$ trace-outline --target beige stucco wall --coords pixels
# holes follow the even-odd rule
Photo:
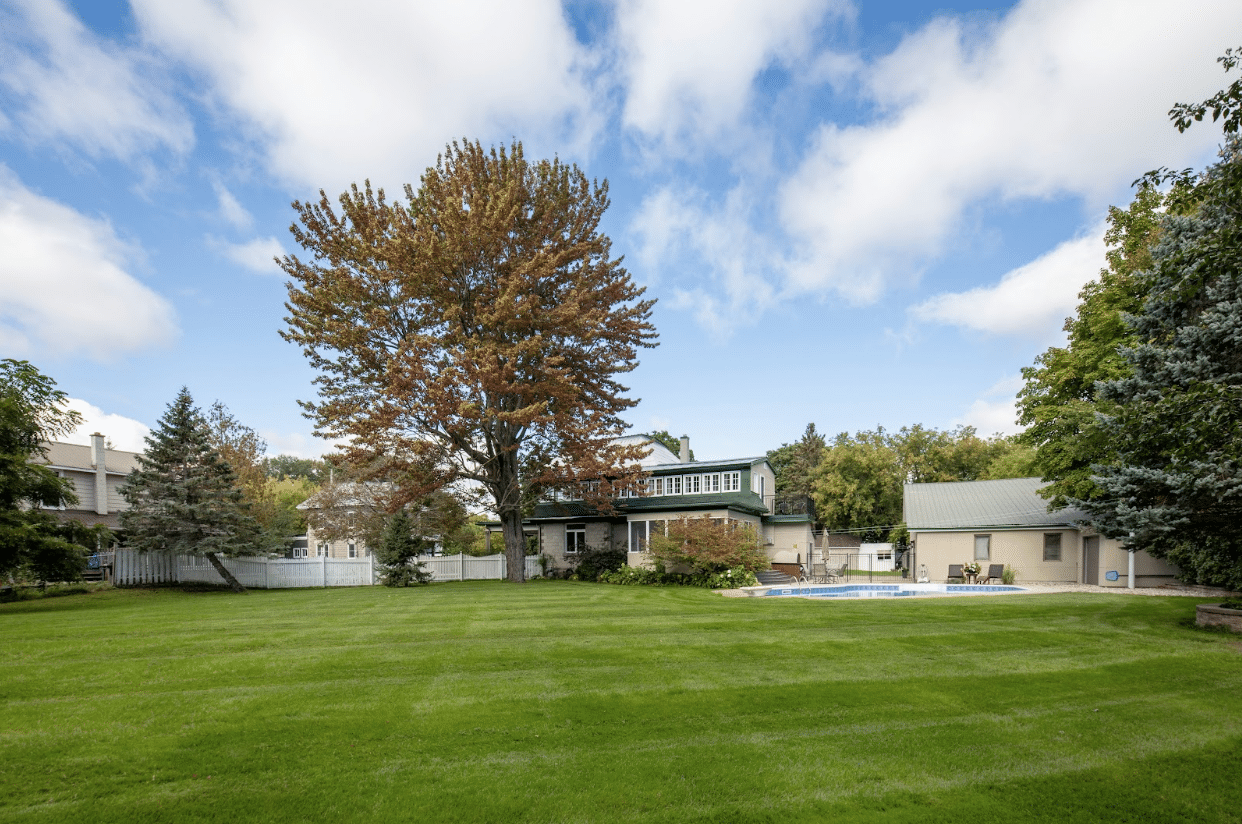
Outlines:
[[[1077,530],[1058,528],[1034,530],[987,530],[952,532],[915,532],[916,564],[927,566],[928,576],[933,581],[945,581],[949,565],[966,563],[974,559],[974,539],[976,535],[990,534],[990,560],[979,560],[984,569],[991,564],[1004,564],[1015,570],[1017,584],[1023,581],[1036,582],[1077,583],[1080,579],[1080,543]],[[1061,561],[1043,561],[1044,533],[1062,533]]]
[[[914,532],[918,565],[926,565],[931,581],[945,580],[949,564],[962,564],[974,559],[974,536],[982,534],[991,535],[991,560],[979,562],[984,565],[1002,563],[1015,569],[1016,582],[1059,583],[1080,583],[1085,580],[1083,534],[1080,530],[1062,528],[1031,530],[988,530],[944,532]],[[1119,541],[1100,537],[1098,580],[1100,586],[1128,587],[1128,554]],[[1136,587],[1155,586],[1172,581],[1177,572],[1176,568],[1142,551],[1135,554]],[[1043,535],[1054,532],[1062,533],[1061,562],[1043,561]],[[1117,581],[1108,581],[1106,575],[1110,570],[1118,573]]]
[[[765,550],[771,562],[778,563],[808,563],[809,548],[812,544],[812,524],[808,523],[773,523],[765,526]]]
[[[1119,541],[1101,537],[1098,577],[1099,586],[1128,588],[1128,553]],[[1174,581],[1178,571],[1175,566],[1140,551],[1135,554],[1135,587],[1156,586]],[[1118,573],[1116,582],[1107,580],[1107,574],[1110,570]]]

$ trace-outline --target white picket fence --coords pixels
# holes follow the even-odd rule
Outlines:
[[[503,554],[477,557],[460,554],[451,556],[418,556],[415,560],[422,563],[427,570],[431,572],[433,581],[493,580],[505,579],[507,572],[507,560]],[[525,577],[528,579],[542,574],[538,556],[526,556],[525,561]]]
[[[312,558],[304,559],[272,559],[256,557],[221,558],[223,565],[247,588],[281,588],[367,586],[377,583],[378,573],[373,556],[356,559]],[[119,548],[115,553],[112,580],[118,586],[187,582],[220,584],[222,579],[210,561],[204,557],[140,552]],[[500,580],[506,577],[507,563],[502,553],[490,556],[423,556],[419,558],[432,573],[433,581]],[[537,557],[526,557],[525,569],[527,579],[542,573]]]

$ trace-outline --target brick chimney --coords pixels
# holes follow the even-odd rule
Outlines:
[[[681,463],[690,463],[690,457],[689,436],[683,435],[680,439],[680,453],[679,458]]]

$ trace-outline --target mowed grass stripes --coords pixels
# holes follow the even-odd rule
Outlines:
[[[1194,600],[1095,594],[850,602],[726,599],[701,590],[635,588],[561,582],[480,582],[404,590],[373,588],[256,592],[245,595],[128,589],[0,606],[0,821],[887,821],[1052,821],[1236,822],[1242,820],[1242,650],[1235,637],[1193,628]]]

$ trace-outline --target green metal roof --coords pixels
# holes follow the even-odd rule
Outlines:
[[[631,514],[665,511],[694,511],[714,509],[731,509],[756,515],[766,515],[769,511],[758,494],[749,491],[712,494],[636,497],[614,500],[615,517],[624,517]],[[610,517],[581,501],[559,501],[555,502],[540,502],[535,508],[532,520],[586,517]]]
[[[1087,517],[1078,509],[1066,509],[1051,513],[1047,511],[1047,501],[1037,493],[1045,484],[1039,477],[983,481],[906,484],[904,488],[904,518],[910,530],[953,529],[1012,528],[1051,526],[1073,526]]]

